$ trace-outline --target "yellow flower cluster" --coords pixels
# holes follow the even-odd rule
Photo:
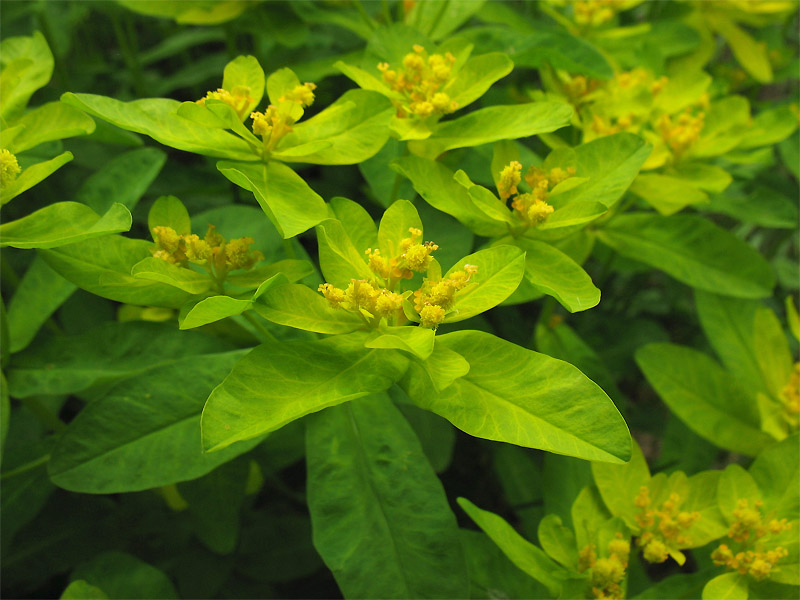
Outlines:
[[[390,282],[391,286],[391,280],[409,279],[413,277],[413,273],[425,273],[432,259],[431,253],[438,249],[438,245],[432,242],[419,243],[422,234],[422,230],[410,228],[411,237],[400,241],[400,256],[388,258],[381,256],[379,249],[367,248],[366,253],[369,257],[369,268],[379,277]]]
[[[368,318],[381,317],[390,318],[402,311],[403,299],[401,295],[384,288],[375,287],[369,281],[353,279],[344,291],[328,283],[321,284],[318,289],[334,308],[341,308]]]
[[[421,287],[414,294],[414,306],[420,317],[422,327],[437,328],[443,321],[448,311],[453,307],[455,293],[464,289],[478,270],[478,266],[466,264],[463,270],[452,273],[448,278],[435,281],[425,278]]]
[[[800,420],[800,362],[796,362],[794,366],[788,383],[785,385],[780,394],[784,409],[786,419],[792,426],[796,428]]]
[[[737,507],[733,512],[734,520],[728,532],[728,537],[734,542],[740,544],[739,551],[734,552],[728,544],[722,544],[712,552],[711,557],[716,565],[725,566],[742,574],[748,574],[758,580],[767,579],[780,559],[788,555],[788,551],[780,545],[767,550],[763,546],[769,535],[776,535],[791,528],[791,524],[785,519],[772,519],[765,525],[761,510],[762,502],[757,500],[751,509],[748,499],[740,499],[737,503]]]
[[[671,149],[674,156],[678,158],[696,142],[704,126],[705,113],[701,111],[693,114],[689,107],[674,119],[669,114],[662,114],[656,122],[656,127],[667,146]]]
[[[621,585],[625,577],[630,553],[630,544],[621,533],[617,533],[614,539],[609,542],[607,549],[607,557],[597,558],[594,544],[588,545],[579,551],[578,571],[582,573],[591,568],[591,579],[592,593],[595,598],[605,600],[617,600],[623,598]]]
[[[288,133],[292,131],[292,126],[297,119],[283,105],[284,102],[296,103],[302,107],[307,107],[313,104],[315,97],[313,92],[316,88],[315,84],[308,82],[294,88],[279,99],[280,106],[269,105],[264,112],[253,112],[249,115],[253,121],[253,132],[262,138],[264,149],[269,152],[275,149],[279,141]]]
[[[153,228],[156,247],[152,252],[154,257],[184,267],[191,263],[202,266],[220,283],[230,270],[249,269],[257,262],[264,259],[262,252],[250,250],[250,246],[254,243],[253,238],[246,237],[228,240],[215,231],[214,225],[209,225],[207,233],[202,240],[197,234],[180,235],[172,227],[158,226]]]
[[[452,100],[448,94],[441,90],[449,85],[455,57],[451,53],[427,55],[423,46],[413,45],[413,51],[404,56],[402,68],[393,69],[385,62],[378,64],[378,69],[383,73],[383,79],[393,90],[405,96],[406,103],[395,102],[398,117],[403,118],[416,116],[424,118],[434,115],[439,116],[453,112],[458,108],[458,104]]]
[[[659,509],[652,508],[649,487],[642,486],[639,493],[634,500],[634,504],[641,510],[635,517],[642,532],[637,539],[637,545],[643,548],[643,557],[650,563],[662,563],[668,558],[670,551],[676,551],[680,548],[689,546],[692,542],[689,536],[685,532],[702,516],[697,512],[680,511],[681,497],[675,493],[671,494],[668,499],[664,501]]]
[[[522,179],[521,174],[522,165],[517,161],[512,161],[501,171],[498,186],[498,192],[501,199],[506,200],[512,198],[511,206],[519,218],[528,226],[535,226],[541,224],[554,211],[553,207],[546,202],[548,195],[552,188],[575,174],[575,169],[571,167],[564,169],[557,167],[548,171],[535,167],[529,169],[524,178],[526,182],[531,188],[531,192],[520,193],[518,187]]]
[[[13,182],[21,171],[16,156],[7,149],[2,149],[0,152],[0,187],[4,187]]]
[[[581,25],[599,26],[611,20],[618,11],[622,2],[619,0],[577,0],[573,3],[574,17],[575,22]]]
[[[219,100],[232,107],[237,114],[240,120],[244,120],[247,110],[254,100],[250,94],[251,89],[247,86],[234,86],[231,91],[220,88],[215,91],[211,91],[207,92],[206,97],[195,102],[204,107],[207,99],[212,99]]]

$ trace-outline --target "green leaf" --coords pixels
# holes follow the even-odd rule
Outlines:
[[[574,534],[572,530],[562,525],[561,518],[553,514],[547,514],[540,522],[538,528],[538,538],[542,547],[549,556],[568,569],[573,570],[577,568],[578,551]]]
[[[564,30],[546,29],[539,24],[521,37],[514,36],[512,57],[518,67],[540,68],[546,65],[575,74],[582,74],[595,79],[607,80],[613,77],[614,72],[607,59],[592,43],[580,37],[571,35]],[[504,28],[502,35],[507,38],[507,32]]]
[[[291,282],[295,282],[313,274],[315,269],[307,260],[288,259],[284,259],[271,264],[251,269],[245,272],[235,273],[227,277],[226,282],[239,288],[248,289],[253,289],[257,288],[275,275],[280,274],[284,276]]]
[[[505,106],[493,106],[477,110],[465,116],[438,124],[434,135],[423,141],[412,141],[407,145],[413,154],[426,158],[434,159],[444,152],[451,149],[476,146],[506,139],[516,139],[554,131],[569,124],[573,112],[571,107],[565,103],[551,102],[538,102],[526,104]]]
[[[135,264],[130,272],[134,278],[160,282],[175,287],[193,295],[202,294],[212,289],[213,281],[208,275],[170,263],[160,258],[148,257]]]
[[[319,248],[319,259],[321,271],[326,281],[344,290],[353,278],[358,279],[371,280],[373,276],[364,257],[363,250],[356,249],[341,224],[334,220],[327,220],[317,227],[317,237]]]
[[[62,102],[80,109],[123,129],[146,135],[165,145],[186,151],[214,157],[243,161],[256,161],[260,158],[256,149],[239,137],[226,131],[208,128],[176,114],[181,102],[164,98],[154,98],[123,102],[107,97],[90,94],[75,94],[68,92],[61,96]]]
[[[402,96],[394,91],[380,79],[373,74],[356,66],[348,64],[343,61],[337,61],[333,66],[364,90],[377,92],[388,98],[395,97],[402,100]]]
[[[798,120],[796,114],[789,105],[785,105],[760,112],[754,119],[746,137],[742,141],[736,149],[756,148],[763,146],[774,145],[789,137],[798,127]]]
[[[111,235],[96,239],[90,239],[53,250],[39,251],[52,269],[79,287],[96,295],[120,302],[143,306],[164,306],[178,309],[190,298],[189,294],[172,286],[161,283],[135,278],[130,274],[133,266],[146,257],[150,257],[153,244],[142,240],[137,240],[115,235]]]
[[[456,430],[447,421],[432,413],[421,409],[408,402],[407,398],[400,388],[393,386],[390,390],[391,397],[402,394],[402,402],[398,402],[397,406],[414,431],[420,443],[428,461],[436,473],[441,473],[447,470],[452,462],[456,439]]]
[[[388,207],[381,219],[378,231],[378,246],[386,257],[392,257],[399,256],[402,252],[400,245],[401,240],[411,236],[409,229],[418,229],[423,232],[423,224],[416,209],[412,203],[406,200],[398,200]]]
[[[37,184],[46,178],[65,164],[73,159],[72,153],[67,151],[49,160],[32,165],[24,169],[16,179],[4,187],[0,193],[0,206],[4,205],[14,198]]]
[[[613,404],[603,391],[570,364],[525,349],[486,333],[475,331],[459,331],[437,337],[436,342],[461,355],[470,365],[469,372],[439,393],[427,382],[413,362],[403,385],[410,398],[421,407],[440,415],[470,435],[587,459],[611,462],[624,462],[630,458],[630,437],[624,421]]]
[[[264,294],[253,305],[254,310],[265,319],[278,324],[318,333],[335,334],[349,333],[364,326],[364,322],[356,315],[339,308],[335,308],[319,293],[302,284],[290,284],[277,287]]]
[[[27,347],[41,327],[75,290],[76,286],[55,273],[41,257],[35,257],[18,286],[8,306],[9,342],[6,348],[12,354]]]
[[[639,174],[630,186],[630,191],[644,200],[663,215],[670,215],[680,211],[687,206],[708,203],[709,199],[706,193],[680,179],[666,175],[656,174]]]
[[[52,102],[43,105],[25,114],[14,122],[14,127],[22,127],[23,131],[14,137],[12,143],[7,147],[11,152],[18,154],[46,142],[75,136],[91,134],[95,129],[95,122],[84,113],[72,107],[59,102]]]
[[[106,212],[116,201],[132,211],[160,172],[166,162],[166,153],[150,146],[129,151],[114,158],[86,179],[77,193],[76,200],[87,205],[98,213]]]
[[[648,214],[627,214],[619,216],[596,234],[600,240],[624,256],[637,260],[664,271],[680,281],[698,289],[736,297],[749,298],[768,297],[775,283],[775,277],[767,261],[750,245],[701,217],[693,215],[678,215],[664,217]]]
[[[265,164],[249,163],[235,163],[222,161],[217,164],[218,170],[232,182],[253,193],[258,203],[285,239],[293,237],[316,225],[327,217],[327,210],[324,202],[320,196],[310,188],[300,176],[284,164],[274,161]]]
[[[683,181],[692,186],[700,190],[713,193],[720,193],[724,191],[732,181],[731,175],[723,169],[714,165],[707,164],[700,162],[682,162],[675,166],[675,170],[670,172],[671,176]]]
[[[762,185],[755,185],[751,189],[748,185],[747,193],[741,190],[733,189],[728,190],[723,194],[712,196],[708,211],[729,215],[746,223],[751,223],[765,227],[785,229],[794,229],[798,221],[798,205],[792,198],[782,193]]]
[[[505,234],[509,231],[505,225],[490,217],[477,207],[471,199],[466,188],[454,180],[454,174],[445,166],[438,162],[414,156],[406,156],[392,162],[390,167],[411,181],[418,194],[434,208],[451,215],[477,234],[492,237]]]
[[[76,569],[72,574],[73,578],[83,580],[107,593],[109,597],[122,600],[129,599],[167,599],[178,598],[177,592],[168,577],[160,570],[130,554],[114,551],[96,555],[93,559]]]
[[[116,493],[138,491],[197,478],[255,446],[261,440],[254,440],[234,445],[219,453],[205,454],[198,443],[200,435],[200,415],[205,398],[242,356],[241,350],[220,354],[205,354],[183,358],[149,371],[145,377],[122,382],[102,397],[87,405],[62,434],[53,450],[48,469],[51,480],[61,488],[84,493]]]
[[[470,368],[469,364],[461,355],[445,346],[442,343],[435,340],[433,353],[425,361],[420,363],[420,365],[430,380],[435,390],[440,392],[450,386],[454,381],[468,373]]]
[[[732,572],[719,575],[710,580],[704,587],[702,591],[702,600],[747,600],[749,594],[748,587],[748,579],[743,575],[737,572]]]
[[[549,594],[553,597],[559,597],[561,592],[564,570],[540,549],[523,538],[503,519],[497,515],[480,509],[465,498],[458,498],[459,505],[517,567],[546,586]]]
[[[745,499],[752,503],[760,499],[760,492],[756,483],[752,476],[738,464],[729,464],[721,474],[717,489],[717,498],[720,510],[725,519],[730,523],[737,519],[733,513],[738,507],[739,500]]]
[[[62,600],[107,600],[108,596],[99,588],[88,583],[84,580],[77,580],[70,583],[59,598]]]
[[[223,74],[223,81],[222,85],[223,89],[231,91],[238,86],[243,86],[249,88],[249,93],[253,100],[243,113],[247,116],[259,105],[263,96],[265,88],[265,74],[258,61],[255,56],[238,56],[226,65]]]
[[[33,93],[47,84],[51,78],[54,66],[53,56],[43,34],[37,31],[31,37],[12,37],[4,39],[0,45],[2,72],[0,76],[0,106],[0,116],[8,121],[23,111]]]
[[[405,22],[426,35],[430,36],[432,40],[438,40],[446,37],[470,19],[472,15],[479,11],[484,4],[484,0],[445,0],[440,3],[415,3],[405,17]]]
[[[155,240],[154,228],[158,226],[172,227],[178,235],[187,235],[191,234],[191,221],[188,211],[182,202],[176,196],[161,196],[153,203],[148,214],[148,227]]]
[[[731,381],[731,377],[707,356],[693,349],[669,344],[650,344],[639,349],[635,356],[638,365],[661,398],[678,417],[696,433],[723,448],[755,456],[774,440],[759,429],[759,417],[754,399]]]
[[[379,330],[370,338],[364,344],[366,348],[381,348],[402,350],[411,354],[424,361],[433,353],[435,332],[431,329],[409,326],[400,327],[386,327]]]
[[[349,90],[334,103],[313,117],[294,126],[291,133],[284,137],[273,155],[277,159],[292,162],[332,165],[357,164],[373,156],[383,147],[390,134],[387,126],[395,112],[389,100],[377,93],[364,90]],[[307,145],[307,151],[300,152]]]
[[[564,253],[548,243],[525,238],[518,238],[513,242],[526,252],[524,279],[538,290],[557,299],[569,312],[578,312],[596,306],[600,300],[600,292],[584,269]]]
[[[756,80],[761,83],[770,83],[773,78],[772,68],[768,57],[766,47],[762,46],[744,30],[737,25],[729,18],[719,11],[707,12],[707,19],[712,28],[716,30],[728,43],[739,64]]]
[[[384,350],[356,349],[356,344],[363,345],[363,336],[355,338],[331,338],[319,341],[295,341],[280,343],[266,343],[256,348],[238,363],[228,377],[212,392],[207,401],[202,415],[203,448],[208,451],[220,450],[239,440],[249,439],[277,429],[310,413],[373,393],[385,390],[402,375],[406,367],[406,360],[396,353]]]
[[[523,276],[525,267],[525,255],[518,247],[507,245],[498,245],[469,255],[461,259],[444,275],[443,279],[454,273],[461,271],[468,265],[478,265],[478,270],[465,288],[457,292],[454,297],[454,309],[445,316],[445,324],[462,321],[486,311],[500,304],[516,290]]]
[[[775,517],[780,518],[797,519],[800,515],[800,492],[792,483],[797,481],[800,470],[800,458],[797,452],[798,435],[794,434],[771,446],[758,455],[750,467],[749,472],[761,493],[767,511],[775,510]]]
[[[428,463],[412,429],[386,395],[375,395],[327,410],[310,419],[307,426],[308,502],[313,524],[314,545],[333,573],[345,598],[465,598],[468,592],[468,576],[456,522],[441,484]]]
[[[453,83],[446,90],[452,101],[456,102],[459,109],[467,106],[485,94],[492,84],[509,74],[513,68],[513,63],[505,53],[494,52],[477,56],[471,57],[458,72],[457,76]]]
[[[343,197],[335,197],[330,200],[329,205],[338,220],[342,225],[347,235],[352,241],[355,248],[375,248],[378,243],[378,232],[372,217],[360,204]]]
[[[631,459],[628,463],[617,465],[595,462],[591,464],[593,478],[606,506],[612,515],[621,517],[629,527],[637,530],[638,526],[634,517],[639,512],[634,502],[642,486],[646,486],[650,480],[650,471],[638,443],[633,443]]]
[[[196,332],[179,332],[171,326],[138,321],[123,323],[109,322],[78,335],[57,337],[38,341],[13,357],[13,364],[7,373],[10,388],[15,398],[22,398],[42,394],[84,394],[106,388],[118,381],[146,372],[156,366],[173,361],[177,357],[218,351],[221,344],[219,340]]]
[[[0,246],[10,246],[18,248],[56,248],[88,239],[129,230],[132,222],[131,213],[121,204],[115,203],[102,217],[85,205],[75,202],[65,201],[47,206],[25,217],[0,225]]]

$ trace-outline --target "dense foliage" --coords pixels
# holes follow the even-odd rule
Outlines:
[[[799,364],[798,269],[798,5],[796,0],[544,0],[537,2],[426,0],[247,2],[239,0],[52,2],[4,2],[0,45],[1,377],[2,592],[5,597],[120,598],[796,598],[800,595]]]

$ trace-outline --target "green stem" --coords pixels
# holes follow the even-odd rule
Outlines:
[[[0,480],[5,480],[35,469],[42,465],[46,464],[50,460],[50,455],[48,454],[24,464],[17,468],[6,472],[0,475]]]
[[[249,312],[245,312],[241,315],[262,335],[262,341],[268,341],[278,343],[278,339],[262,324]]]

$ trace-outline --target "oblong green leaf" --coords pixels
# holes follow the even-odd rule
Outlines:
[[[5,204],[20,194],[34,186],[57,170],[65,164],[73,159],[72,153],[67,151],[49,160],[32,165],[24,169],[14,181],[5,186],[0,193],[0,206]]]
[[[364,326],[364,321],[354,314],[339,308],[335,308],[319,293],[304,285],[298,284],[288,284],[276,288],[264,294],[253,305],[255,311],[264,318],[274,323],[317,333],[336,334],[349,333]]]
[[[713,578],[705,585],[702,591],[702,596],[703,600],[747,600],[748,596],[748,582],[746,576],[734,571],[733,573],[726,573]]]
[[[0,88],[0,114],[4,120],[9,120],[23,111],[33,93],[48,84],[52,75],[54,66],[53,55],[43,34],[37,31],[28,37],[10,37],[3,40],[0,46],[0,53],[3,57],[3,79]]]
[[[469,586],[465,559],[458,537],[457,525],[440,482],[429,465],[415,434],[402,415],[386,395],[376,395],[329,409],[309,419],[306,440],[308,471],[308,500],[315,546],[333,573],[345,598],[462,598],[467,596]]]
[[[194,295],[206,292],[212,288],[213,282],[207,274],[203,274],[188,268],[184,268],[155,257],[148,257],[135,264],[130,272],[134,278],[160,282],[170,285]]]
[[[320,268],[326,281],[337,287],[345,289],[352,279],[359,279],[370,280],[374,276],[369,268],[365,258],[364,250],[356,249],[340,222],[333,220],[328,220],[317,227],[317,234]]]
[[[701,217],[693,215],[676,215],[665,217],[649,214],[628,214],[619,216],[607,226],[597,232],[598,239],[623,255],[662,270],[682,282],[699,289],[725,295],[744,298],[758,298],[770,296],[775,283],[775,277],[769,264],[757,251],[745,242]]]
[[[86,581],[92,585],[98,587],[108,594],[110,598],[117,598],[121,600],[132,599],[170,599],[179,597],[171,581],[164,572],[130,554],[122,552],[113,551],[99,554],[73,571],[72,576]]]
[[[379,330],[370,338],[364,344],[366,348],[382,348],[403,350],[425,361],[433,352],[435,332],[431,329],[411,326],[402,326],[400,327],[386,327]]]
[[[438,394],[413,363],[402,384],[411,399],[418,405],[447,419],[460,429],[474,436],[586,459],[620,463],[627,461],[631,454],[630,437],[625,423],[615,406],[602,390],[572,365],[520,347],[489,334],[476,331],[460,331],[436,337],[437,342],[461,355],[470,365],[469,372]]]
[[[252,100],[243,112],[247,116],[257,107],[263,97],[265,89],[265,74],[258,61],[254,56],[244,55],[235,58],[226,65],[223,72],[223,81],[222,86],[224,90],[233,91],[234,87],[242,86],[248,88],[248,92]]]
[[[15,127],[23,126],[22,132],[15,136],[12,143],[8,148],[12,152],[17,154],[45,142],[81,135],[91,134],[95,129],[95,123],[90,117],[75,108],[59,102],[51,102],[38,107],[32,110],[13,122]]]
[[[10,246],[18,248],[54,248],[82,241],[87,239],[130,230],[132,222],[131,214],[126,207],[118,203],[113,204],[107,212],[101,216],[85,205],[76,202],[64,201],[50,205],[20,219],[0,225],[0,246]]]

